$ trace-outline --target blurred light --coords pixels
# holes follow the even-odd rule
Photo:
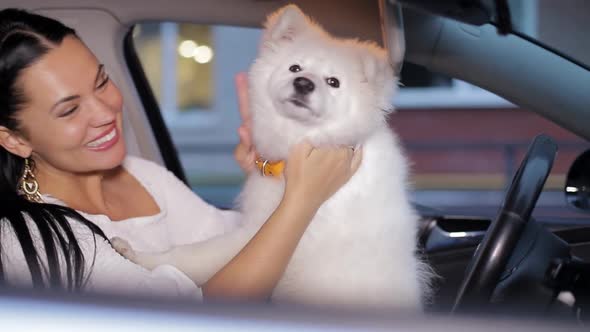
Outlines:
[[[578,192],[578,188],[577,187],[573,187],[569,186],[567,187],[566,188],[566,192]]]
[[[212,49],[208,46],[204,45],[200,46],[199,46],[194,50],[193,57],[195,61],[201,64],[204,64],[210,62],[213,57],[213,53]]]
[[[465,232],[453,232],[449,233],[449,235],[451,238],[466,237],[467,235],[467,233]]]
[[[195,54],[197,48],[198,48],[196,43],[192,40],[184,40],[179,44],[178,51],[181,56],[187,58],[193,57]]]

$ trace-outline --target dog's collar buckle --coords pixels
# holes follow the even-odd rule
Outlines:
[[[279,177],[282,173],[284,169],[285,165],[285,161],[275,161],[273,162],[260,157],[256,159],[255,163],[257,167],[260,171],[262,176],[268,176]]]

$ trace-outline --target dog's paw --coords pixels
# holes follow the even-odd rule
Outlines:
[[[131,261],[136,263],[136,253],[129,243],[125,240],[119,237],[114,237],[110,239],[112,245],[115,250],[120,254]]]

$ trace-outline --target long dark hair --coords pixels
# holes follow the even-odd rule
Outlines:
[[[11,231],[19,242],[25,257],[31,275],[34,288],[54,288],[72,291],[82,290],[89,275],[84,275],[86,261],[68,218],[87,226],[92,232],[106,238],[101,230],[74,210],[60,205],[30,202],[20,195],[17,187],[24,170],[24,159],[0,147],[0,285],[6,285],[4,269],[2,259],[2,236]],[[14,132],[23,131],[16,117],[27,101],[22,88],[18,83],[18,79],[22,72],[37,61],[53,48],[59,46],[66,36],[76,36],[75,31],[55,20],[18,9],[6,9],[0,11],[0,125]],[[33,225],[38,232],[30,233]],[[65,266],[60,266],[60,260],[65,261]],[[44,248],[44,252],[39,252],[38,248]],[[43,261],[48,262],[45,268]]]

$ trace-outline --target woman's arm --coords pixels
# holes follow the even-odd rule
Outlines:
[[[353,151],[349,148],[314,149],[306,142],[295,147],[289,156],[285,174],[287,183],[284,196],[278,207],[256,234],[234,258],[202,286],[204,298],[237,298],[247,300],[263,300],[269,297],[282,275],[300,239],[319,207],[352,176],[360,164],[362,153],[360,149]]]
[[[239,254],[202,286],[204,298],[237,298],[246,300],[251,299],[266,299],[270,294],[286,268],[288,262],[308,224],[315,214],[315,209],[306,205],[297,206],[295,199],[285,198],[271,216]]]
[[[84,292],[133,296],[164,297],[171,299],[185,298],[199,301],[202,297],[201,289],[181,271],[170,265],[159,266],[150,271],[129,261],[116,252],[106,240],[79,221],[68,217],[68,221],[78,246],[83,256],[83,263],[79,262],[72,266],[72,269],[82,268],[83,281],[82,288]],[[3,218],[0,222],[0,241],[2,248],[0,255],[2,263],[3,281],[3,286],[22,288],[29,288],[33,286],[33,274],[27,262],[26,255],[31,255],[31,248],[27,249],[27,254],[23,253],[22,241],[17,234],[17,230],[11,227]],[[42,240],[41,232],[37,225],[43,221],[34,222],[29,215],[24,215],[24,224],[19,229],[20,233],[26,232],[30,234],[34,248],[38,255],[43,286],[54,287],[49,282],[50,261],[48,258],[46,246]],[[62,286],[67,290],[68,282],[67,255],[61,250],[56,240],[55,246],[58,266],[54,267],[60,272]],[[63,234],[63,229],[58,232]]]
[[[202,291],[196,284],[181,271],[170,265],[161,265],[151,270],[146,269],[128,260],[115,251],[108,242],[99,236],[86,231],[77,233],[78,242],[85,256],[88,279],[83,291],[91,293],[110,294],[121,296],[133,296],[177,299],[202,300]]]

